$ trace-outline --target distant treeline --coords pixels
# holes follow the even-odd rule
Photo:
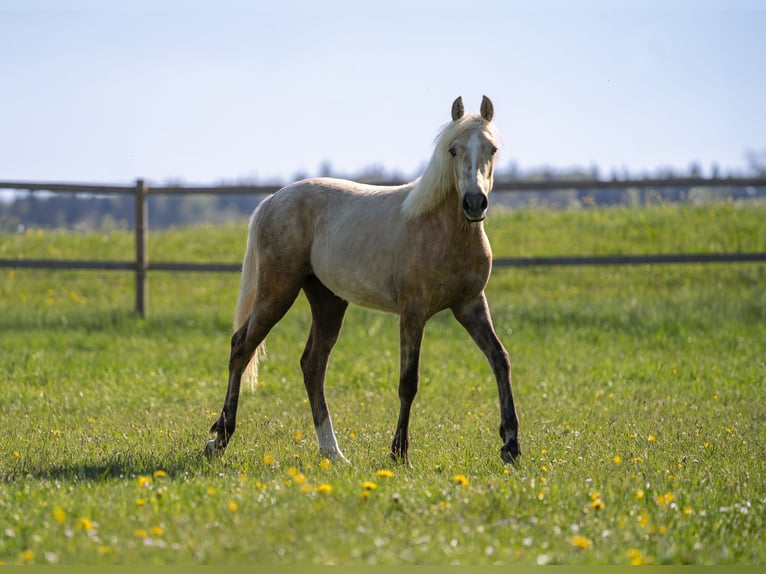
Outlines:
[[[576,189],[514,193],[495,192],[491,202],[493,206],[514,207],[582,208],[619,205],[634,206],[662,202],[698,202],[749,199],[766,196],[766,189],[734,187],[723,188],[679,187],[666,188],[588,189],[587,182],[600,179],[597,169],[556,171],[551,169],[543,169],[522,174],[511,164],[510,168],[498,175],[495,181],[538,181],[573,180],[582,181],[584,187]],[[131,229],[134,225],[134,198],[131,194],[105,196],[36,192],[24,192],[7,202],[0,202],[0,229],[7,232],[36,227],[78,229]],[[149,228],[156,229],[204,223],[214,223],[247,218],[263,196],[228,194],[222,193],[213,195],[148,195]],[[375,173],[366,172],[362,176],[349,178],[361,180],[403,180],[402,176],[388,176],[381,170]],[[698,176],[697,168],[690,166],[688,173],[660,172],[652,176],[671,179],[675,177]],[[766,175],[766,169],[751,169],[752,175]],[[628,179],[628,174],[613,174],[611,179]],[[334,175],[326,165],[321,175]],[[722,174],[712,173],[713,178]]]

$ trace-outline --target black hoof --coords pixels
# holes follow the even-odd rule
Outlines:
[[[516,464],[518,460],[521,455],[521,450],[516,440],[514,440],[503,446],[500,452],[503,461],[508,464]]]

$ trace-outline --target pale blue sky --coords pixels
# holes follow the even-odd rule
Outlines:
[[[766,152],[766,1],[607,1],[335,2],[257,2],[0,0],[0,179],[121,182],[143,177],[156,184],[176,179],[195,184],[248,179],[288,181],[297,173],[316,174],[325,160],[338,172],[353,174],[373,164],[414,177],[430,155],[435,134],[448,119],[452,99],[461,94],[469,111],[477,111],[482,94],[492,97],[504,143],[499,166],[515,162],[522,169],[597,165],[603,175],[625,168],[637,173],[669,166],[684,170],[695,160],[707,171],[714,162],[724,169],[746,169],[746,151]]]

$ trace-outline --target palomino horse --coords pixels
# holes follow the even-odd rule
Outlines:
[[[494,158],[499,140],[492,123],[493,105],[484,95],[479,115],[465,114],[461,97],[452,104],[452,119],[437,137],[434,153],[420,179],[398,187],[371,186],[344,180],[323,178],[300,181],[283,188],[259,204],[251,217],[230,353],[228,386],[221,414],[210,430],[216,436],[206,444],[207,455],[221,454],[235,431],[240,385],[246,370],[252,376],[257,363],[259,347],[272,327],[286,314],[302,288],[311,306],[312,326],[300,363],[311,408],[320,452],[329,458],[345,460],[336,440],[324,392],[325,376],[330,352],[339,336],[348,302],[400,315],[400,343],[399,416],[391,448],[392,458],[408,462],[408,428],[410,411],[419,386],[419,357],[426,322],[437,312],[449,308],[488,359],[497,382],[500,406],[501,457],[511,463],[520,455],[517,418],[511,387],[511,368],[508,354],[494,331],[484,291],[491,269],[491,250],[483,226],[493,181]]]

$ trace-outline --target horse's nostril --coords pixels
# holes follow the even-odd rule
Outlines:
[[[481,197],[480,207],[482,211],[487,209],[488,205],[488,200],[486,196],[482,194]]]

